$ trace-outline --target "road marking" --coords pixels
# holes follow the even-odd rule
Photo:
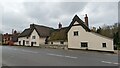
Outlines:
[[[57,56],[58,57],[63,57],[68,58],[77,59],[79,57],[67,56],[56,54],[48,53],[47,55]]]
[[[103,54],[106,55],[112,55],[110,54]]]
[[[56,55],[54,54],[48,53],[47,55]]]
[[[38,53],[39,52],[35,52],[26,50],[20,50],[24,52],[34,53]]]
[[[113,54],[103,54],[106,55],[115,55]]]
[[[105,54],[103,55],[108,55],[109,56],[114,55],[118,56],[118,54]]]
[[[47,55],[57,56],[62,57],[64,56],[62,55],[54,54],[48,53]]]
[[[63,57],[63,55],[57,55],[55,56]]]
[[[103,61],[101,62],[111,64],[113,62]]]
[[[120,63],[112,63],[118,65]]]
[[[106,61],[101,61],[101,62],[110,64],[114,64],[118,65],[119,63],[110,62]]]
[[[67,56],[65,56],[65,57],[77,59],[77,57]]]

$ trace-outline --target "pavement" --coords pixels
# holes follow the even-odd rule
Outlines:
[[[2,46],[2,64],[5,66],[118,66],[119,62],[118,64],[118,54],[107,53],[105,52],[87,51],[75,50],[71,50],[55,49],[44,48],[30,47],[14,46]]]

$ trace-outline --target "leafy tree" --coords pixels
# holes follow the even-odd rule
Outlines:
[[[99,33],[100,35],[101,31],[101,27],[99,26],[98,30],[97,28],[97,33]]]
[[[113,25],[109,25],[109,26],[104,24],[103,26],[98,28],[97,30],[97,34],[98,33],[104,36],[111,38],[113,38],[114,46],[115,44],[118,48],[119,50],[120,48],[120,23],[116,23]]]

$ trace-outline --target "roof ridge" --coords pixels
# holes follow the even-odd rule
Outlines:
[[[46,28],[50,28],[54,29],[54,28],[47,26],[42,25],[34,24],[34,26],[45,27]]]
[[[83,20],[82,20],[76,15],[75,15],[72,20],[72,21],[69,26],[69,29],[70,29],[74,24],[76,20],[79,24],[76,25],[81,25],[86,31],[90,32],[90,31],[89,27],[84,24]],[[69,30],[68,30],[68,31],[69,31]]]

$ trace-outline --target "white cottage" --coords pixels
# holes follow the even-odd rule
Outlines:
[[[51,33],[51,34],[48,39],[50,45],[68,45],[67,38],[67,33],[68,27],[62,27],[64,28],[60,27],[62,28],[56,29]]]
[[[53,29],[53,28],[48,27],[34,24],[30,24],[30,28],[26,29],[19,35],[18,42],[19,45],[28,46],[38,46],[43,44],[47,44],[47,39]]]
[[[109,38],[102,36],[96,33],[90,31],[92,30],[89,29],[88,22],[88,18],[86,14],[85,21],[84,23],[77,15],[75,15],[70,25],[69,26],[68,35],[67,33],[68,37],[68,48],[71,49],[85,49],[92,50],[107,51],[114,51],[113,40]]]

